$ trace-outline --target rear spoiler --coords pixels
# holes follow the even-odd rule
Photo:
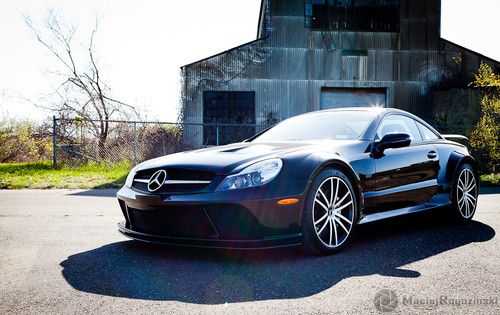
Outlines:
[[[460,140],[469,142],[469,139],[466,137],[462,135],[452,134],[445,135],[447,134],[441,136],[447,140],[454,141],[460,141]]]

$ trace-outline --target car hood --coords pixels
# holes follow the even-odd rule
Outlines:
[[[244,167],[258,161],[278,157],[282,157],[287,154],[301,150],[309,152],[319,144],[292,142],[281,143],[239,143],[172,154],[144,162],[139,165],[138,169],[145,169],[165,167],[208,170],[220,174],[228,174],[232,172],[237,168]]]

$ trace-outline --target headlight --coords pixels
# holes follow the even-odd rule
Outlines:
[[[137,165],[130,171],[127,177],[125,184],[125,186],[130,187],[128,188],[132,187],[133,181],[139,166],[140,165]]]
[[[275,158],[256,163],[247,167],[237,174],[228,176],[224,180],[217,189],[217,191],[224,191],[236,189],[240,189],[261,186],[267,184],[279,174],[283,163],[281,159]]]

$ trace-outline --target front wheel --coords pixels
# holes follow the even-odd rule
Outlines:
[[[478,194],[478,189],[477,180],[474,174],[473,168],[468,164],[464,164],[458,169],[454,185],[452,200],[453,198],[453,210],[457,218],[467,221],[471,220],[476,211]]]
[[[355,192],[351,183],[347,176],[339,170],[329,168],[322,171],[314,180],[308,193],[304,207],[302,226],[303,232],[303,247],[306,252],[318,254],[331,254],[336,253],[344,247],[352,235],[355,225],[357,217],[357,202]]]

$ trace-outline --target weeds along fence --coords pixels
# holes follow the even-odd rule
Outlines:
[[[76,166],[92,162],[104,163],[110,165],[125,162],[136,164],[149,159],[173,153],[243,141],[268,127],[264,125],[248,124],[214,124],[182,123],[143,121],[107,120],[107,129],[103,128],[106,122],[102,122],[98,120],[70,119],[54,117],[52,131],[53,153],[53,161],[54,167],[63,166]],[[106,130],[104,134],[102,130]]]

